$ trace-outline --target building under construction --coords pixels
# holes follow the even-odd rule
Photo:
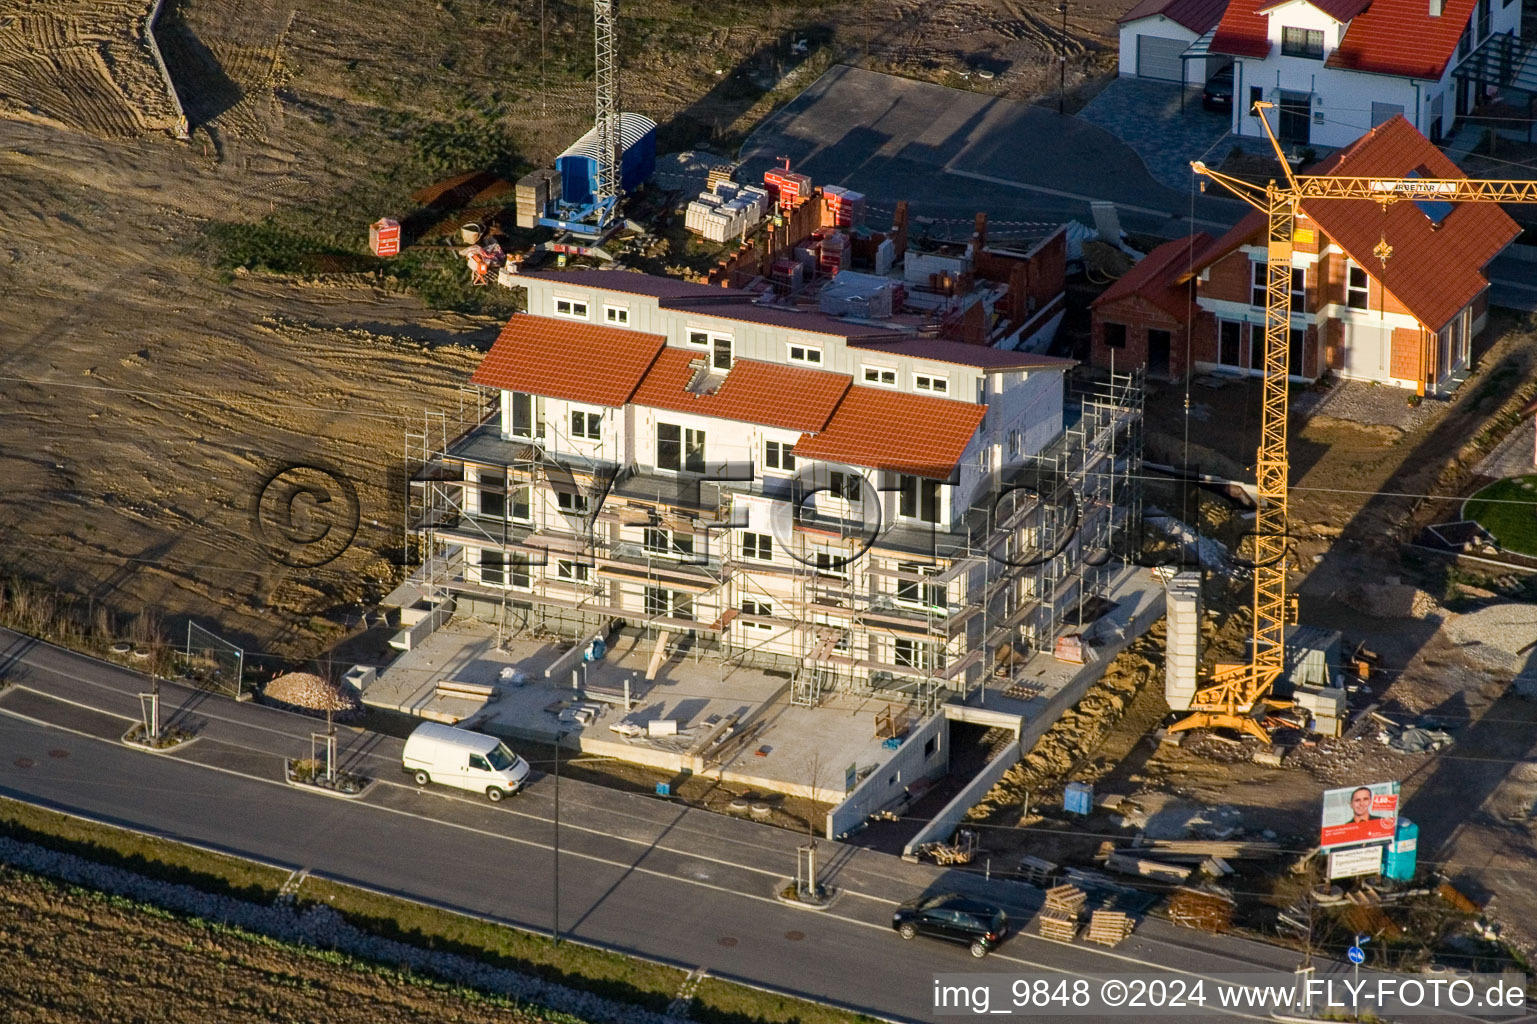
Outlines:
[[[953,696],[967,697],[990,679],[1019,675],[1030,657],[1099,616],[1114,561],[1130,552],[1140,518],[1142,389],[1134,374],[1082,384],[1068,380],[1069,361],[893,332],[879,326],[760,305],[750,293],[619,272],[526,274],[530,313],[515,315],[475,374],[458,416],[438,416],[407,436],[408,530],[420,543],[418,586],[428,604],[497,623],[500,634],[580,639],[621,628],[639,631],[655,648],[788,673],[792,702],[811,707],[839,690],[887,697],[926,714]]]

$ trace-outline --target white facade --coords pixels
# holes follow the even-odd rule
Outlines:
[[[1475,96],[1452,76],[1457,65],[1489,36],[1506,32],[1519,33],[1521,4],[1489,0],[1487,30],[1477,32],[1478,8],[1470,17],[1466,45],[1456,52],[1437,81],[1325,67],[1327,61],[1348,30],[1348,23],[1338,22],[1304,0],[1293,0],[1268,12],[1270,53],[1266,58],[1235,58],[1232,131],[1241,136],[1264,137],[1264,131],[1249,105],[1256,96],[1277,105],[1268,112],[1271,128],[1285,143],[1336,148],[1348,145],[1395,114],[1403,114],[1416,129],[1434,141],[1451,133],[1457,117],[1471,111]],[[1283,35],[1286,28],[1322,32],[1323,48],[1319,57],[1283,55]],[[1308,112],[1302,118],[1282,115],[1282,104]]]

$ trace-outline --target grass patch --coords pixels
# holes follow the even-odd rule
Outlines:
[[[212,245],[214,266],[223,271],[245,270],[290,274],[309,274],[366,271],[376,269],[382,262],[371,255],[364,255],[278,226],[270,220],[253,224],[213,222],[206,226],[205,233]]]
[[[849,1011],[777,995],[711,977],[701,983],[695,993],[689,1017],[704,1024],[753,1024],[757,1022],[775,1022],[779,1024],[876,1024],[876,1019]]]
[[[144,876],[255,902],[271,902],[287,878],[287,872],[235,857],[205,851],[187,845],[97,823],[0,797],[0,835],[128,870]]]
[[[1537,475],[1527,475],[1500,480],[1480,490],[1467,501],[1464,514],[1468,518],[1476,521],[1493,535],[1501,548],[1519,554],[1537,556]]]

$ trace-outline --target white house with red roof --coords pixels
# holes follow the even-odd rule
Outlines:
[[[1439,142],[1499,82],[1488,80],[1493,64],[1485,59],[1469,60],[1482,47],[1491,47],[1519,36],[1522,4],[1516,0],[1230,0],[1210,36],[1196,48],[1234,60],[1232,131],[1237,135],[1264,136],[1251,104],[1258,99],[1272,102],[1271,127],[1284,142],[1294,146],[1347,146],[1365,132],[1400,114],[1429,139]]]
[[[1050,646],[1068,611],[1112,571],[1083,564],[1084,546],[1074,541],[1033,561],[1019,556],[1046,542],[1038,484],[1011,494],[1000,511],[992,499],[1037,456],[1092,435],[1098,447],[1072,465],[1118,458],[1095,432],[1131,430],[1131,403],[1121,419],[1080,412],[1073,431],[1064,431],[1064,379],[1071,361],[933,338],[760,303],[753,293],[616,270],[521,274],[528,311],[513,315],[471,379],[492,398],[485,417],[421,465],[417,486],[436,496],[416,526],[464,611],[528,608],[546,628],[579,637],[619,620],[793,674],[801,697],[835,686],[961,693],[991,670],[997,650]],[[1091,497],[1079,497],[1080,533],[1112,548],[1127,519]]]
[[[1428,393],[1444,392],[1454,386],[1471,364],[1474,342],[1484,328],[1488,304],[1487,264],[1519,234],[1519,227],[1497,204],[1402,201],[1383,207],[1371,200],[1309,199],[1302,203],[1293,238],[1290,365],[1293,378],[1305,382],[1329,372]],[[1199,234],[1158,247],[1092,303],[1092,362],[1123,368],[1144,364],[1152,375],[1181,375],[1193,369],[1256,375],[1261,372],[1267,273],[1266,217],[1255,211],[1218,239]],[[1366,177],[1465,177],[1455,165],[1400,115],[1320,163],[1315,172]]]
[[[1200,85],[1227,60],[1218,56],[1187,59],[1185,55],[1216,26],[1226,6],[1226,0],[1141,0],[1119,19],[1119,75],[1124,76]]]

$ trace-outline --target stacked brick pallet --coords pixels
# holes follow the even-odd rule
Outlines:
[[[738,185],[728,180],[720,180],[713,185],[710,191],[703,192],[686,208],[685,225],[688,230],[696,233],[711,241],[722,242],[743,235],[761,223],[770,208],[770,199],[767,191],[754,186]]]
[[[787,165],[784,169],[776,168],[766,171],[764,175],[764,186],[782,211],[788,212],[812,195],[812,183],[810,177],[797,172],[790,172]]]
[[[1076,938],[1079,918],[1086,899],[1086,894],[1075,886],[1064,884],[1047,890],[1044,909],[1039,917],[1040,933],[1043,938],[1070,943]]]
[[[859,225],[864,221],[866,200],[863,194],[837,186],[829,185],[822,189],[829,219],[836,227],[848,229]]]

